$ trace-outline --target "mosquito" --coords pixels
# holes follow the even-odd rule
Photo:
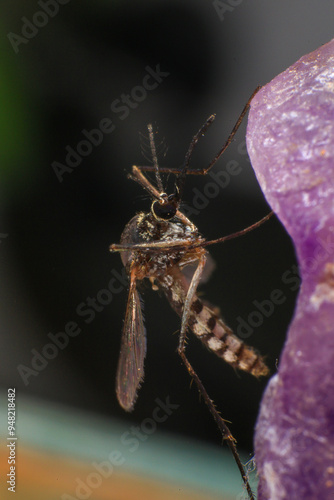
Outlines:
[[[268,375],[269,371],[263,359],[253,348],[246,345],[239,339],[217,314],[217,310],[200,299],[196,293],[198,285],[205,275],[209,256],[206,246],[227,241],[245,234],[266,222],[273,213],[270,213],[259,221],[243,230],[214,240],[207,241],[200,235],[196,226],[179,210],[186,178],[188,174],[205,175],[210,170],[230,144],[242,121],[250,105],[251,100],[260,87],[258,87],[247,102],[233,129],[222,148],[207,167],[199,170],[190,170],[189,166],[193,151],[199,139],[213,122],[216,115],[211,115],[192,139],[181,169],[159,168],[152,124],[148,125],[149,139],[153,165],[147,166],[132,166],[132,173],[128,177],[138,183],[150,194],[152,201],[150,212],[142,212],[135,215],[125,227],[120,240],[120,244],[111,244],[110,252],[120,252],[121,258],[129,277],[129,291],[121,342],[121,346],[116,379],[116,391],[119,404],[127,411],[132,411],[137,397],[137,393],[144,377],[144,360],[146,352],[146,331],[144,326],[141,297],[137,289],[137,283],[147,277],[150,281],[153,289],[162,291],[172,307],[181,318],[181,324],[177,351],[219,428],[233,455],[250,499],[254,498],[247,476],[238,454],[235,440],[187,357],[185,352],[187,331],[191,330],[211,351],[235,368],[243,370],[257,377]],[[174,192],[169,195],[165,192],[160,173],[171,173],[175,175]],[[152,184],[144,172],[155,172],[156,187]],[[190,266],[196,269],[191,273],[187,272]]]

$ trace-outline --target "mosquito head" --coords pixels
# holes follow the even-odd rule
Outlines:
[[[165,221],[169,220],[175,216],[179,205],[179,200],[177,194],[168,195],[165,193],[161,193],[158,199],[154,200],[151,206],[151,212],[156,219],[161,221]]]
[[[127,176],[134,180],[150,193],[154,200],[151,206],[151,212],[156,220],[167,221],[175,216],[180,205],[186,177],[188,173],[190,160],[194,149],[199,139],[205,132],[214,120],[215,115],[211,115],[193,138],[186,154],[182,168],[177,170],[169,169],[160,169],[158,164],[157,153],[154,138],[154,133],[152,124],[148,124],[149,139],[151,152],[153,163],[153,167],[138,167],[134,165],[132,168],[132,175]],[[171,195],[167,195],[164,191],[163,185],[160,173],[161,172],[173,173],[176,175],[175,186],[175,193]],[[146,178],[142,171],[154,171],[156,179],[156,187]]]

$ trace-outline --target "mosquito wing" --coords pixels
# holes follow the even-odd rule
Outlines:
[[[142,313],[140,296],[136,289],[135,279],[131,278],[131,280],[126,312],[122,334],[120,354],[117,371],[116,384],[116,392],[119,403],[126,411],[132,411],[136,400],[138,390],[144,377],[144,360],[146,352],[146,331],[144,325]]]

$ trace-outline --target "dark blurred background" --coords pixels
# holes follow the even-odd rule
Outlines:
[[[140,187],[126,178],[132,164],[148,164],[142,153],[148,122],[159,128],[159,136],[168,149],[167,156],[160,155],[160,165],[180,167],[192,136],[212,112],[217,114],[216,120],[193,154],[192,168],[207,166],[224,142],[255,86],[266,83],[302,56],[333,38],[334,3],[330,0],[282,2],[272,0],[220,2],[196,1],[124,2],[72,0],[47,14],[37,2],[14,0],[2,2],[0,9],[0,48],[1,206],[0,229],[1,294],[0,381],[2,389],[15,386],[19,393],[138,423],[151,414],[156,398],[170,397],[170,401],[181,405],[160,428],[220,445],[218,431],[176,354],[179,321],[164,298],[146,287],[144,294],[148,347],[145,379],[133,414],[126,414],[117,403],[114,384],[127,292],[125,286],[110,299],[103,293],[115,270],[121,274],[122,267],[119,255],[108,253],[109,244],[118,242],[124,226],[138,210],[148,210],[151,202]],[[225,320],[235,331],[257,308],[253,301],[267,301],[275,288],[281,290],[286,300],[261,321],[253,330],[247,341],[261,351],[274,374],[297,294],[281,278],[295,264],[294,249],[288,236],[276,218],[246,237],[210,248],[217,267],[209,283],[201,289],[205,298],[220,307]],[[215,238],[241,229],[263,217],[269,210],[244,150],[246,120],[231,146],[215,167],[215,172],[226,171],[232,159],[241,171],[218,190],[206,187],[212,179],[189,176],[184,196],[185,204],[198,209],[190,217],[206,238]],[[202,347],[196,339],[189,335],[188,353],[209,393],[228,422],[241,448],[252,450],[253,430],[262,392],[267,382],[235,371]],[[48,364],[31,373],[33,349],[40,353],[50,341],[48,334],[62,332],[69,321],[77,322],[81,332],[63,349],[50,348]],[[97,146],[78,145],[86,138],[83,130],[97,129],[104,118],[112,121],[114,128]],[[76,312],[79,305],[96,296],[104,303],[91,322]],[[76,167],[56,175],[54,161],[66,166],[67,146],[83,153]],[[154,90],[141,91],[147,67],[165,73]],[[132,95],[130,103],[120,112],[122,95]],[[211,195],[198,208],[199,192]]]

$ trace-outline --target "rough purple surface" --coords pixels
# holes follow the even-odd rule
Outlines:
[[[303,57],[259,91],[252,102],[248,123],[247,144],[252,164],[266,198],[289,233],[294,243],[299,264],[302,283],[293,320],[290,326],[286,343],[279,362],[278,374],[271,379],[263,399],[256,429],[255,450],[259,476],[258,499],[334,500],[334,39],[315,51]]]

